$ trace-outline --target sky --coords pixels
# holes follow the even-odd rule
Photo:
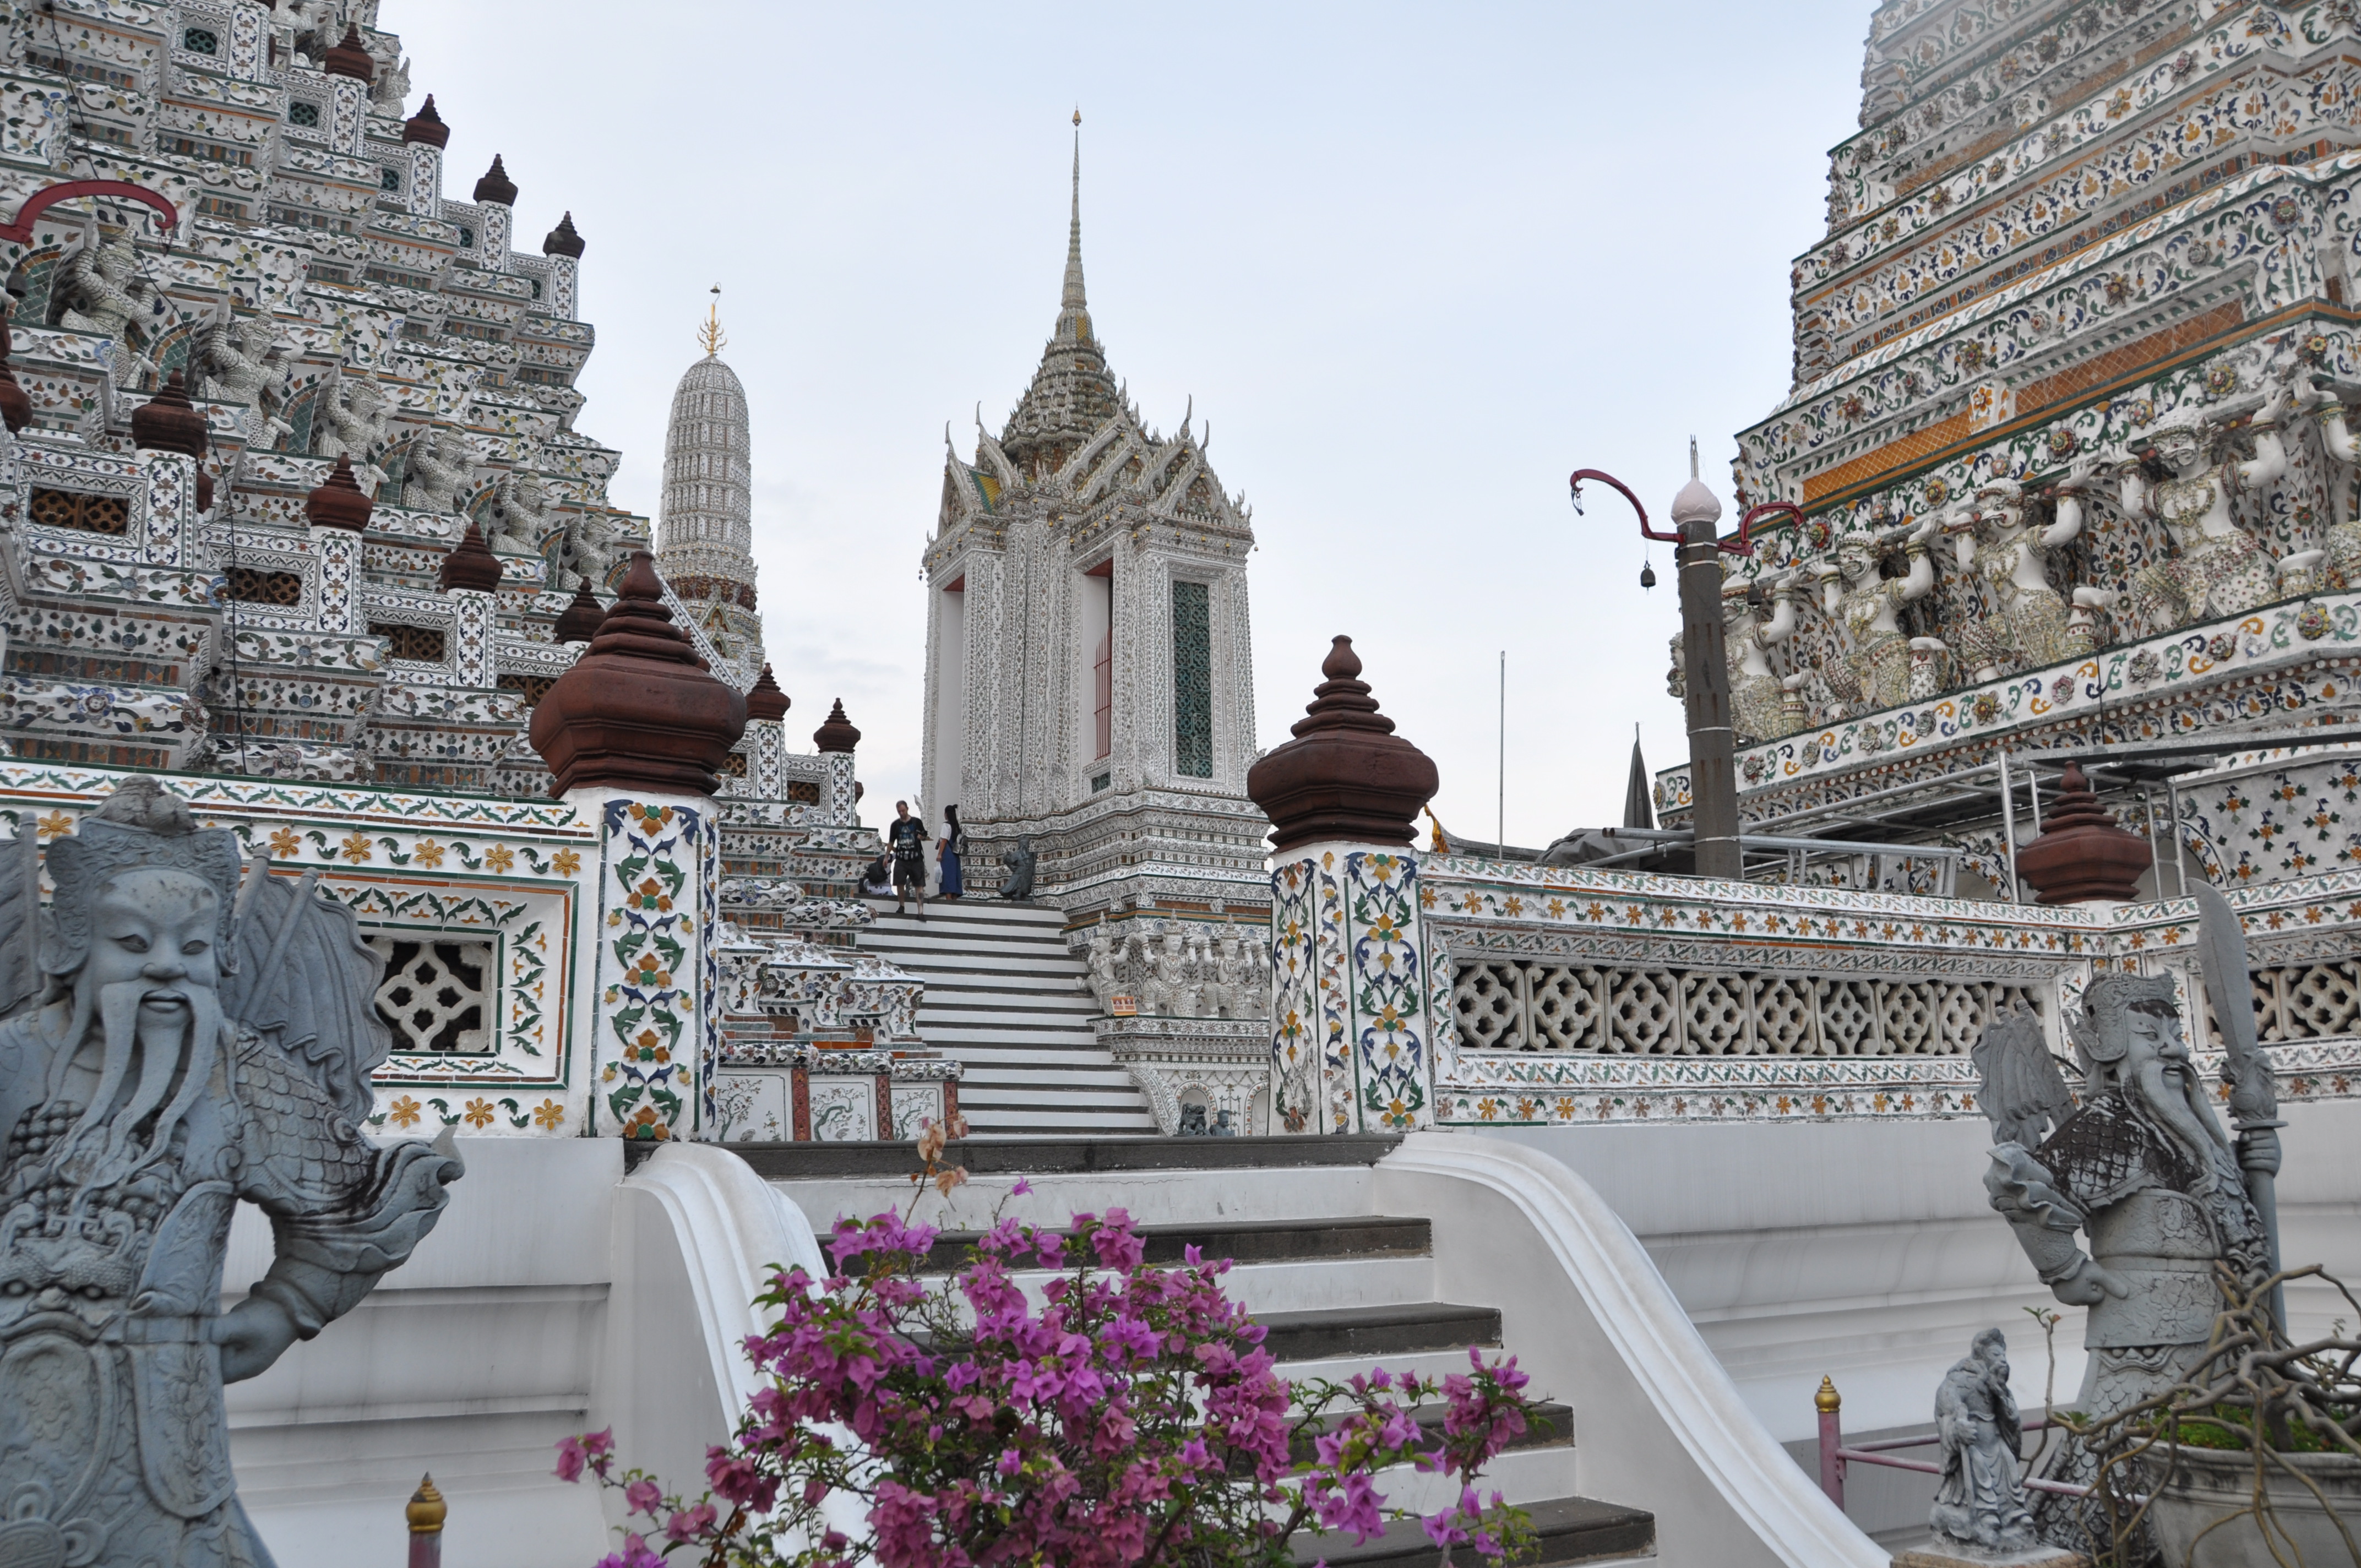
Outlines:
[[[813,5],[696,0],[381,0],[412,60],[412,108],[430,91],[450,129],[445,191],[463,199],[496,152],[519,187],[517,243],[529,251],[566,210],[585,240],[582,315],[598,330],[577,428],[623,452],[611,499],[653,519],[659,508],[664,416],[713,287],[752,418],[755,549],[767,646],[798,738],[840,697],[856,726],[869,802],[917,787],[927,599],[918,562],[939,507],[945,429],[972,455],[977,411],[995,433],[1036,367],[1059,305],[1075,109],[1082,111],[1083,252],[1094,328],[1148,423],[1170,433],[1192,404],[1220,480],[1253,506],[1252,591],[1258,743],[1276,747],[1301,715],[1333,634],[1352,635],[1381,707],[1440,767],[1436,812],[1455,835],[1493,839],[1531,845],[1619,817],[1635,724],[1653,769],[1685,760],[1680,707],[1664,690],[1678,605],[1664,548],[1645,593],[1636,520],[1598,486],[1577,518],[1565,479],[1582,466],[1623,477],[1660,516],[1685,478],[1691,434],[1727,506],[1734,433],[1769,413],[1790,385],[1789,263],[1824,231],[1827,150],[1855,129],[1868,0],[1695,5]]]

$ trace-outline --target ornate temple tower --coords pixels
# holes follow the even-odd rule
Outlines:
[[[689,367],[677,385],[667,426],[664,494],[656,540],[656,560],[662,575],[722,658],[751,674],[764,665],[752,541],[749,413],[740,378],[718,355],[726,343],[715,311],[699,331],[706,356]]]
[[[997,436],[979,430],[973,462],[948,454],[936,534],[923,558],[930,596],[923,791],[932,818],[954,802],[975,841],[976,875],[1018,836],[1029,837],[1039,858],[1038,894],[1063,906],[1071,918],[1123,922],[1140,941],[1219,944],[1224,922],[1260,921],[1268,903],[1264,817],[1245,795],[1246,772],[1255,758],[1246,556],[1255,542],[1246,508],[1223,489],[1188,419],[1170,437],[1148,429],[1118,389],[1088,311],[1080,249],[1079,153],[1060,313],[1034,378]]]

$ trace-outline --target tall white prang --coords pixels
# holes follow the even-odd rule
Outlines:
[[[719,352],[726,344],[715,314],[699,330],[707,354],[685,372],[676,388],[666,432],[664,493],[655,549],[658,570],[722,659],[743,669],[750,680],[764,663],[752,545],[750,418],[743,386]]]
[[[1079,153],[1057,323],[1030,384],[997,433],[977,428],[972,461],[949,450],[936,528],[923,560],[930,597],[922,792],[930,820],[954,804],[972,840],[967,881],[978,892],[999,883],[999,856],[1024,837],[1038,854],[1036,895],[1066,909],[1071,941],[1091,944],[1104,1006],[1116,994],[1138,998],[1141,1015],[1102,1018],[1104,1036],[1143,1030],[1226,1059],[1252,1037],[1257,1061],[1268,1056],[1260,968],[1235,951],[1267,919],[1266,821],[1245,794],[1255,739],[1246,558],[1255,543],[1248,509],[1219,483],[1191,411],[1169,436],[1148,428],[1111,372],[1087,306],[1080,249]],[[1165,1121],[1194,1105],[1220,1120],[1217,1098],[1158,1106]]]

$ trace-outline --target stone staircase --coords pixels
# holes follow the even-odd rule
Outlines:
[[[1225,1284],[1266,1328],[1282,1376],[1343,1381],[1375,1365],[1435,1376],[1466,1369],[1468,1349],[1502,1350],[1500,1310],[1465,1295],[1470,1281],[1438,1279],[1429,1220],[1376,1212],[1371,1168],[1395,1143],[1377,1136],[1318,1138],[1004,1140],[953,1146],[972,1179],[948,1201],[923,1200],[916,1217],[944,1228],[932,1265],[948,1272],[994,1212],[1060,1225],[1071,1212],[1124,1207],[1143,1228],[1149,1262],[1178,1263],[1186,1246],[1234,1262]],[[1493,1463],[1480,1484],[1527,1508],[1542,1535],[1539,1564],[1630,1563],[1654,1557],[1655,1523],[1649,1512],[1581,1497],[1576,1433],[1580,1390],[1548,1388],[1547,1431],[1536,1431]],[[823,1235],[839,1214],[866,1215],[909,1203],[911,1157],[905,1145],[765,1145],[732,1146]],[[1298,1559],[1348,1568],[1428,1568],[1439,1555],[1414,1520],[1357,1547],[1344,1536],[1298,1541]],[[1456,1497],[1447,1480],[1403,1467],[1382,1477],[1378,1486],[1395,1505],[1434,1511]],[[1037,1298],[1047,1273],[1016,1276]],[[1018,1175],[1031,1181],[1029,1196],[1008,1196]]]
[[[1092,1033],[1094,1003],[1081,986],[1084,967],[1066,948],[1061,911],[1042,904],[962,900],[928,903],[926,922],[880,905],[876,925],[861,931],[858,944],[926,981],[926,993],[917,1022],[925,1042],[962,1063],[960,1105],[976,1135],[989,1137],[1064,1137],[1155,1134],[1157,1128],[1143,1094]]]

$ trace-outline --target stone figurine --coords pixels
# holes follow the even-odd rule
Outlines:
[[[2183,410],[2160,420],[2154,432],[2154,453],[2171,477],[2150,488],[2137,464],[2126,466],[2120,477],[2123,510],[2161,521],[2177,553],[2174,559],[2148,564],[2134,574],[2130,586],[2131,602],[2153,626],[2166,630],[2202,620],[2244,613],[2276,600],[2276,572],[2271,559],[2235,520],[2233,493],[2241,488],[2268,491],[2285,475],[2289,462],[2277,426],[2290,400],[2287,387],[2277,388],[2249,422],[2257,455],[2253,461],[2214,461],[2211,454],[2217,432],[2200,411]]]
[[[2327,488],[2331,498],[2333,521],[2322,542],[2325,554],[2324,572],[2328,588],[2346,592],[2361,587],[2361,519],[2352,516],[2350,466],[2361,461],[2361,444],[2349,428],[2346,408],[2333,393],[2307,383],[2296,389],[2296,408],[2315,413],[2323,450],[2339,466]]]
[[[500,478],[483,527],[487,543],[494,549],[526,554],[537,554],[551,524],[549,496],[541,476],[528,469],[512,470]]]
[[[332,462],[339,456],[350,457],[356,480],[365,495],[374,497],[388,477],[376,459],[384,453],[395,408],[391,398],[372,372],[341,375],[332,395],[322,401],[315,440],[316,455]]]
[[[1904,634],[1897,618],[1901,606],[1925,597],[1934,587],[1934,572],[1926,543],[1941,520],[1930,518],[1905,530],[1877,532],[1863,529],[1846,532],[1838,542],[1835,562],[1818,567],[1825,611],[1842,627],[1847,645],[1847,681],[1830,680],[1839,696],[1865,711],[1873,711],[1912,701],[1912,641]],[[1879,576],[1879,559],[1898,546],[1906,555],[1905,576],[1892,580]]]
[[[351,913],[257,862],[243,880],[234,835],[195,828],[186,806],[146,778],[132,780],[47,854],[55,896],[35,941],[38,892],[32,841],[22,838],[0,887],[0,993],[15,1009],[0,1026],[0,1122],[8,1132],[0,1170],[0,1470],[9,1499],[0,1552],[9,1563],[265,1568],[271,1563],[236,1497],[222,1387],[263,1373],[291,1344],[348,1311],[432,1229],[462,1168],[446,1141],[373,1146],[359,1129],[373,1102],[368,1076],[390,1045],[370,1004],[381,964],[359,941]],[[274,1261],[229,1311],[218,1307],[232,1212],[242,1200],[271,1216]]]
[[[1970,1354],[1948,1370],[1936,1396],[1935,1422],[1941,1451],[1941,1472],[1929,1521],[1939,1542],[1991,1553],[2014,1553],[2039,1545],[2020,1471],[2022,1430],[2018,1409],[2010,1388],[2005,1337],[1999,1329],[1987,1329],[1975,1337]]]
[[[1102,1015],[1111,1014],[1113,997],[1123,992],[1123,983],[1117,977],[1118,951],[1106,923],[1103,920],[1091,929],[1084,956],[1085,974],[1076,979],[1077,986],[1092,994]]]
[[[2268,1275],[2272,1247],[2234,1150],[2193,1068],[2170,979],[2110,971],[2091,981],[2073,1038],[2085,1080],[2078,1110],[2035,1018],[2019,1011],[1994,1020],[1975,1048],[1982,1103],[1996,1135],[1985,1181],[1993,1206],[2009,1221],[2025,1253],[2059,1301],[2089,1309],[2084,1342],[2090,1354],[2079,1403],[2092,1418],[2103,1418],[2172,1387],[2202,1353],[2224,1301],[2213,1272],[2218,1262],[2256,1281]],[[2088,1236],[2088,1253],[2074,1242],[2077,1230]]]
[[[406,506],[442,514],[457,511],[466,492],[472,488],[482,456],[470,436],[448,424],[438,423],[413,445],[404,467]]]
[[[60,264],[52,294],[61,304],[57,324],[68,330],[104,336],[115,345],[115,371],[120,383],[133,385],[136,376],[159,373],[156,365],[134,345],[131,329],[134,320],[150,318],[156,286],[140,275],[134,244],[127,235],[105,238],[94,219],[85,219],[81,245]]]
[[[1002,854],[1002,863],[1009,871],[1001,889],[1001,897],[1011,901],[1029,900],[1033,893],[1038,858],[1030,844],[1029,837],[1019,836],[1014,847]]]
[[[2022,487],[2014,478],[1997,477],[1978,489],[1975,505],[1955,515],[1945,526],[1952,535],[1960,570],[1982,586],[1987,614],[1971,620],[1960,635],[1961,654],[1973,681],[1991,680],[2005,670],[2039,668],[2092,650],[2073,635],[2067,600],[2049,581],[2048,557],[2080,535],[2085,517],[2081,495],[2095,473],[2095,465],[2085,463],[2062,479],[2054,519],[2047,528],[2037,529],[2027,521]]]
[[[273,446],[292,429],[279,414],[286,402],[295,345],[280,334],[273,322],[260,314],[238,318],[227,300],[223,300],[199,338],[196,357],[203,373],[200,395],[212,400],[244,402],[248,410],[241,422],[253,444],[264,447]]]

